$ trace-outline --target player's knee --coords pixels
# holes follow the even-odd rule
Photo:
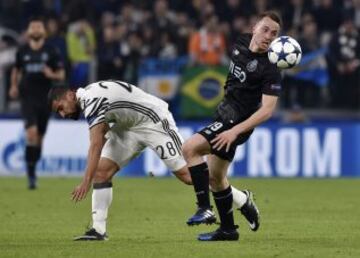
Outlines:
[[[40,136],[38,135],[38,131],[36,127],[31,127],[26,130],[26,139],[28,144],[30,144],[34,145],[38,144]]]
[[[112,178],[115,173],[120,169],[116,163],[111,160],[105,158],[101,158],[94,177],[94,182],[97,183],[109,182]]]
[[[192,145],[191,142],[185,142],[182,147],[182,150],[185,160],[189,161],[187,160],[189,160],[196,155],[196,153],[195,149]]]
[[[112,173],[108,172],[110,171],[103,170],[99,170],[99,168],[96,172],[96,173],[94,177],[94,182],[98,183],[107,182],[111,180],[112,178]]]

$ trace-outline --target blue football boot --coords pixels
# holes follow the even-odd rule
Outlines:
[[[198,207],[197,211],[196,212],[193,216],[188,219],[187,224],[190,226],[202,224],[212,224],[216,222],[216,218],[215,214],[212,210],[212,207]]]
[[[212,232],[199,234],[198,239],[200,241],[237,241],[239,238],[239,234],[237,230],[237,225],[236,228],[233,229],[229,230],[222,229],[221,227],[217,229],[218,230]]]

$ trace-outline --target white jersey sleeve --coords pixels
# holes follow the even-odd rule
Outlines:
[[[82,110],[90,128],[102,122],[113,123],[122,128],[126,127],[129,128],[136,125],[140,125],[149,119],[155,123],[160,122],[162,118],[168,111],[168,106],[166,102],[152,95],[146,93],[137,87],[128,83],[120,81],[112,81],[101,81],[90,84],[83,89],[78,89],[76,94]]]
[[[87,88],[83,89],[84,88],[79,88],[76,93],[77,98],[80,102],[81,109],[82,109],[86,120],[90,128],[100,123],[105,122],[105,114],[109,106],[109,101],[107,97],[102,92],[98,90],[94,87],[90,88],[90,84]]]

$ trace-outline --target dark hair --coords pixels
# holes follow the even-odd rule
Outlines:
[[[48,93],[48,98],[47,98],[50,109],[52,108],[52,104],[56,99],[56,101],[61,99],[65,94],[67,92],[71,90],[71,89],[65,86],[55,86],[50,89]]]
[[[266,11],[260,14],[259,13],[258,20],[259,21],[263,19],[263,18],[267,17],[279,24],[280,27],[282,27],[282,20],[280,15],[275,11],[269,10],[271,11]]]
[[[28,25],[30,25],[30,23],[35,22],[40,22],[44,24],[45,26],[45,21],[42,17],[38,16],[33,16],[35,17],[31,17],[28,21]]]

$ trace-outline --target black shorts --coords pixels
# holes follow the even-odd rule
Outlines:
[[[226,122],[220,118],[214,120],[214,122],[209,125],[198,132],[201,135],[208,141],[211,146],[211,154],[213,154],[217,156],[222,159],[227,160],[231,162],[234,158],[237,146],[242,144],[246,142],[250,136],[252,134],[253,130],[250,131],[239,135],[236,140],[232,143],[228,152],[226,152],[226,147],[224,147],[220,150],[213,149],[212,145],[210,142],[219,134],[234,127],[236,124],[228,122]]]
[[[44,135],[46,131],[47,126],[51,113],[51,111],[46,101],[40,101],[35,99],[29,98],[25,98],[27,99],[21,99],[21,105],[22,115],[24,119],[26,129],[32,126],[36,126],[40,135]]]

